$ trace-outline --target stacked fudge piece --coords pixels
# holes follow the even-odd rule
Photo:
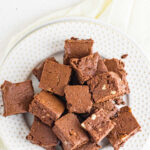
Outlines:
[[[102,147],[98,144],[106,137],[107,137],[115,150],[118,150],[129,138],[140,130],[140,126],[133,115],[130,108],[127,106],[122,107],[119,111],[115,104],[123,104],[122,97],[130,92],[126,78],[127,74],[124,68],[124,63],[120,60],[114,58],[110,59],[104,59],[97,53],[93,53],[92,49],[94,41],[92,39],[82,40],[76,38],[72,38],[65,41],[64,64],[59,64],[54,57],[48,58],[35,68],[33,69],[33,73],[39,81],[39,88],[42,88],[41,92],[34,95],[34,93],[31,80],[19,83],[12,83],[7,81],[6,80],[2,86],[2,90],[4,105],[4,116],[12,115],[16,114],[29,112],[34,115],[34,121],[27,139],[33,143],[41,146],[47,150],[54,150],[59,143],[63,150],[98,150]]]

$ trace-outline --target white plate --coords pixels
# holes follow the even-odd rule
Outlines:
[[[9,54],[2,66],[0,74],[0,84],[2,84],[4,80],[8,80],[14,82],[18,82],[23,81],[30,77],[34,80],[34,85],[38,85],[36,79],[33,77],[31,77],[31,70],[42,60],[49,56],[57,54],[57,58],[62,59],[62,53],[64,46],[64,40],[69,38],[73,36],[81,38],[91,38],[95,40],[94,47],[94,51],[98,51],[103,57],[110,58],[114,57],[119,59],[121,55],[126,53],[129,55],[124,61],[126,65],[126,69],[128,73],[128,79],[131,92],[128,105],[132,108],[132,110],[138,121],[142,127],[142,131],[130,139],[128,141],[122,149],[125,150],[141,150],[150,135],[150,111],[149,113],[150,105],[150,66],[147,60],[143,55],[140,48],[129,38],[124,34],[110,26],[100,22],[91,19],[79,18],[71,18],[69,19],[57,20],[46,25],[34,31],[22,39],[15,45],[13,49]],[[8,150],[41,150],[42,148],[33,144],[32,144],[25,139],[26,135],[29,133],[29,129],[27,119],[27,115],[16,115],[5,118],[2,116],[0,116],[0,135],[2,139]],[[106,150],[112,150],[113,148],[109,145],[108,145],[102,149]],[[2,103],[2,99],[0,97],[0,103]],[[36,87],[35,89],[36,93],[38,90]]]

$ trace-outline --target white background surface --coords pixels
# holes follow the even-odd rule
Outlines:
[[[40,18],[41,18],[49,14],[52,12],[61,8],[67,7],[79,2],[81,0],[0,0],[0,55],[2,55],[7,44],[11,38],[13,36],[24,29],[26,27],[30,24],[35,23],[33,22]],[[144,149],[145,150],[149,150],[150,148],[150,139]]]

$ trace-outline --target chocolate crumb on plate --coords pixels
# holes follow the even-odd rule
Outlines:
[[[121,59],[126,59],[124,58],[128,57],[128,54],[125,54],[121,56]]]

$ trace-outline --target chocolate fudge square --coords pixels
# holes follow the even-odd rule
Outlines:
[[[103,102],[108,100],[115,99],[115,98],[123,95],[126,94],[126,87],[122,82],[121,78],[116,73],[112,72],[107,72],[109,73],[99,74],[97,75],[88,81],[87,84],[89,85],[90,91],[92,94],[93,98],[96,103]]]
[[[140,131],[141,126],[140,128],[140,126],[133,115],[130,108],[127,106],[121,108],[119,114],[118,112],[118,117],[114,118],[113,120],[116,124],[114,128],[110,133],[108,136],[108,138],[110,142],[116,150],[118,150],[128,139],[139,131]]]
[[[36,67],[32,70],[32,72],[39,81],[40,81],[40,80],[44,66],[46,60],[45,60],[42,62]],[[51,60],[55,62],[57,62],[55,58],[53,57],[49,57],[51,58],[46,58],[50,60]]]
[[[3,100],[4,106],[4,114],[2,115],[6,116],[13,115],[17,114],[24,113],[28,112],[29,106],[33,98],[34,94],[33,86],[32,85],[32,81],[28,80],[23,82],[17,83],[12,83],[8,81],[5,81],[1,87]]]
[[[56,94],[60,96],[64,96],[64,87],[69,84],[71,73],[71,67],[66,65],[60,64],[58,64],[58,63],[51,60],[47,59],[45,62],[41,78],[39,88],[41,88],[48,91]]]
[[[89,91],[89,87],[85,85],[75,85],[71,86],[66,86],[65,89],[65,95],[67,102],[67,107],[69,111],[69,112],[80,113],[85,113],[90,112],[90,111],[92,107],[92,103],[93,104],[91,99],[91,95]]]
[[[110,118],[114,117],[114,116],[117,112],[118,110],[114,103],[110,100],[107,101],[98,103],[94,103],[93,106],[92,111],[96,111],[97,110],[102,109],[106,112],[108,117]]]
[[[110,131],[114,128],[114,124],[109,118],[107,115],[107,113],[102,109],[99,110],[86,119],[81,125],[90,135],[91,136],[93,141],[98,144],[102,139],[108,135]]]
[[[125,85],[126,90],[126,94],[129,94],[130,92],[127,80],[126,78],[127,74],[124,67],[125,67],[125,66],[124,62],[118,59],[113,58],[111,59],[105,59],[104,62],[107,67],[108,71],[117,73],[121,79],[123,84]]]
[[[36,144],[43,147],[47,149],[51,149],[55,147],[53,146],[56,146],[58,142],[58,140],[56,136],[53,132],[51,128],[51,127],[48,126],[43,123],[37,118],[35,116],[34,121],[32,125],[31,130],[28,136],[27,135],[27,140],[31,141],[31,143]]]
[[[41,121],[50,126],[51,126],[53,121],[51,120],[56,120],[61,116],[64,111],[65,107],[62,101],[55,96],[50,93],[49,93],[45,91],[41,91],[41,92],[35,95],[34,98],[34,99],[30,105],[29,109],[29,113],[30,111],[31,113],[39,118],[40,118]]]
[[[56,121],[54,127],[52,129],[53,131],[56,135],[61,141],[63,145],[65,148],[65,149],[69,150],[73,150],[83,145],[84,144],[86,144],[89,140],[89,139],[86,133],[82,128],[80,124],[79,120],[78,120],[76,115],[72,113],[69,113],[67,114]]]
[[[77,38],[73,38],[72,36],[72,38],[65,41],[65,45],[64,47],[65,51],[64,58],[64,64],[68,64],[70,63],[70,59],[73,58],[81,58],[88,55],[92,54],[92,49],[94,41],[92,39],[80,40]]]
[[[88,142],[88,143],[84,145],[79,148],[78,148],[74,150],[98,150],[102,147],[94,143],[90,142]]]
[[[71,65],[76,72],[77,74],[78,79],[81,84],[84,84],[84,82],[90,79],[98,73],[101,73],[108,72],[106,67],[102,59],[98,53],[94,53],[94,54],[89,55],[80,59],[78,58],[72,58],[70,62]]]

